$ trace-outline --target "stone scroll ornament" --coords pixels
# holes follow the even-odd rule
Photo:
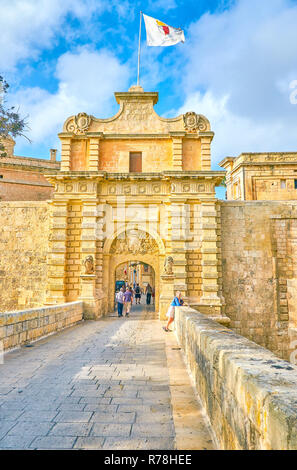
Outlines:
[[[184,125],[186,130],[191,131],[198,131],[196,130],[202,131],[202,132],[207,130],[207,123],[205,119],[200,115],[199,115],[194,112],[187,112],[187,113],[183,115]]]
[[[67,130],[68,132],[72,132],[79,135],[85,134],[88,129],[89,129],[91,122],[91,118],[88,114],[84,113],[79,113],[72,119],[71,119],[67,125]]]
[[[173,275],[173,267],[174,261],[172,257],[171,256],[167,256],[165,259],[164,264],[164,274],[169,275]]]
[[[94,274],[94,261],[92,256],[90,255],[91,256],[87,256],[84,261],[85,273],[86,274]]]

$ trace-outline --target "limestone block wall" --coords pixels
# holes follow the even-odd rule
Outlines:
[[[0,202],[0,312],[11,311],[11,310],[41,306],[45,301],[45,294],[47,274],[47,267],[46,260],[48,249],[49,227],[49,208],[47,202],[32,201],[28,202],[21,201],[17,202]]]
[[[4,350],[10,349],[22,345],[65,328],[73,325],[82,320],[83,316],[83,302],[77,301],[53,306],[49,306],[41,308],[30,309],[2,314],[0,314],[0,340]]]
[[[176,308],[175,320],[177,337],[183,349],[198,392],[208,416],[220,448],[231,450],[270,450],[297,450],[297,367],[277,358],[274,354],[208,318],[204,315],[188,307]]]
[[[236,332],[269,349],[282,358],[289,359],[292,350],[291,346],[294,334],[294,330],[297,326],[295,310],[297,299],[297,274],[294,267],[297,262],[297,202],[255,201],[230,201],[221,203],[221,241],[222,263],[222,286],[223,294],[226,304],[226,314],[231,320],[230,327]]]

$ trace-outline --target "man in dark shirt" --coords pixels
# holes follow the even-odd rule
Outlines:
[[[138,282],[134,290],[135,294],[135,300],[136,304],[140,304],[141,296],[141,290],[139,285]]]

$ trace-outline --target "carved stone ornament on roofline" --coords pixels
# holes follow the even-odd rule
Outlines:
[[[203,132],[207,130],[207,123],[205,119],[200,115],[199,115],[194,112],[187,112],[187,113],[183,115],[184,125],[185,129],[189,131],[196,131],[198,130]]]
[[[88,130],[90,126],[91,122],[91,118],[88,114],[84,113],[79,113],[72,119],[71,119],[67,125],[67,129],[66,127],[67,132],[72,132],[78,135],[82,135],[85,134]]]

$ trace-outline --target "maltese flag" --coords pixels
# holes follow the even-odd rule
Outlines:
[[[147,15],[143,14],[145,25],[147,38],[147,42],[148,46],[171,46],[176,44],[180,42],[185,42],[184,32],[179,28],[175,28],[168,25],[158,20]]]

